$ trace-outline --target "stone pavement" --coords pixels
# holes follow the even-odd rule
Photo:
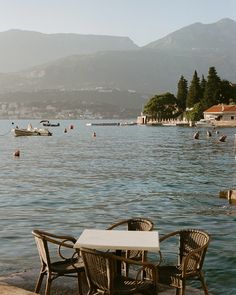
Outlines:
[[[33,295],[37,293],[33,293],[39,270],[28,270],[23,272],[19,273],[12,274],[8,276],[0,277],[0,295]],[[51,295],[78,295],[77,280],[73,278],[69,278],[61,277],[52,282]],[[159,295],[175,295],[175,289],[164,286],[160,286]],[[193,288],[187,286],[185,295],[204,295],[204,291]],[[88,290],[85,278],[84,277],[84,282],[83,287],[84,285],[83,295],[86,295]],[[42,291],[41,294],[45,294]]]

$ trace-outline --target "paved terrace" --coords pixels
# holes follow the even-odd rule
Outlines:
[[[20,273],[13,274],[4,277],[0,277],[0,295],[34,295],[34,288],[37,278],[39,270],[30,270]],[[51,295],[78,295],[77,282],[76,278],[67,278],[61,277],[52,282]],[[175,289],[164,286],[160,286],[159,295],[175,295]],[[203,290],[195,289],[187,286],[185,295],[204,295]],[[85,277],[84,279],[84,284],[83,295],[86,295],[88,290]],[[42,289],[40,294],[44,294],[43,289]]]

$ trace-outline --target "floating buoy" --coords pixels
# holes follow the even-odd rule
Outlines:
[[[193,138],[195,139],[199,139],[199,131],[198,131],[194,133]]]
[[[96,132],[93,132],[93,137],[96,137]]]
[[[212,136],[212,133],[209,131],[207,131],[207,136],[210,137]]]
[[[20,150],[17,150],[12,154],[16,157],[20,157]]]
[[[227,137],[226,135],[222,135],[219,139],[220,142],[225,142],[225,141]]]
[[[70,125],[70,129],[74,129],[74,125]]]
[[[67,128],[65,128],[64,131],[64,133],[67,133]]]

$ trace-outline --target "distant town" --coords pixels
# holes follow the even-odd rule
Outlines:
[[[99,119],[104,117],[99,113],[95,113],[86,108],[85,110],[79,109],[69,109],[59,110],[55,107],[49,104],[43,109],[39,107],[32,106],[28,106],[23,103],[18,103],[14,102],[10,103],[4,102],[0,104],[0,119],[25,119],[29,118],[34,119],[48,118],[53,119]]]

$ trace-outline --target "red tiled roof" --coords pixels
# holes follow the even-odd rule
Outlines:
[[[236,112],[236,105],[226,105],[218,104],[220,105],[215,105],[204,111],[204,113],[220,113],[225,112],[223,113],[228,112]]]

